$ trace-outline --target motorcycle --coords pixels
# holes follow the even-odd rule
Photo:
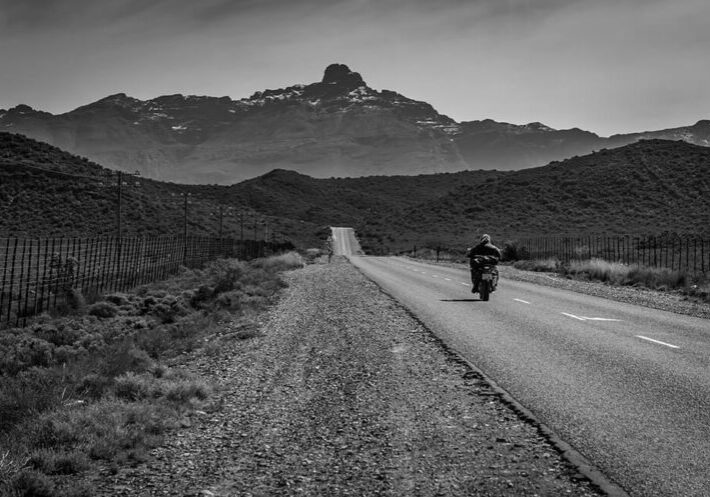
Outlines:
[[[480,274],[479,287],[479,293],[482,301],[488,301],[490,297],[490,294],[496,290],[499,278],[499,273],[497,267],[497,258],[489,256],[473,256],[473,263],[476,271]]]

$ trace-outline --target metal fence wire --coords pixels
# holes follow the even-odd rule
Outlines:
[[[563,262],[596,258],[629,265],[637,265],[656,268],[661,268],[693,274],[700,274],[710,271],[710,240],[698,236],[686,235],[665,234],[658,236],[605,236],[565,237],[543,237],[517,240],[517,257],[525,259],[539,259],[556,258]]]
[[[123,291],[136,286],[165,278],[178,272],[181,266],[194,268],[219,258],[236,258],[247,260],[267,255],[282,249],[280,245],[268,242],[220,238],[170,236],[159,236],[150,238],[126,238],[106,237],[82,238],[0,239],[0,328],[26,325],[28,317],[67,306],[78,293],[88,301],[105,292]]]

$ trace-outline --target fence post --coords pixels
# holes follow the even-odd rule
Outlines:
[[[6,238],[5,248],[4,261],[2,279],[2,285],[0,285],[0,323],[2,323],[3,307],[3,303],[6,292],[7,276],[9,252],[10,252],[10,238]]]
[[[40,296],[40,300],[38,312],[42,312],[44,310],[45,288],[47,284],[47,269],[49,249],[49,239],[45,238],[44,248],[43,269],[42,278],[42,282],[40,288],[41,293]]]

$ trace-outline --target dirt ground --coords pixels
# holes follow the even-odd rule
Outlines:
[[[246,339],[228,324],[204,351],[182,357],[177,363],[214,381],[219,388],[214,406],[184,419],[160,447],[153,450],[149,461],[113,474],[107,468],[87,476],[98,496],[191,496],[365,496],[376,495],[399,496],[592,496],[604,495],[560,455],[535,424],[518,415],[482,377],[446,349],[428,331],[345,260],[336,258],[331,264],[316,264],[285,274],[289,285],[278,305],[265,314],[256,337]]]

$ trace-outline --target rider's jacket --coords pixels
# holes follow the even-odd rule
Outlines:
[[[467,256],[470,260],[471,265],[474,266],[474,256],[480,255],[483,256],[491,256],[496,258],[495,264],[501,257],[501,253],[499,249],[495,246],[489,242],[480,243],[467,251]]]

